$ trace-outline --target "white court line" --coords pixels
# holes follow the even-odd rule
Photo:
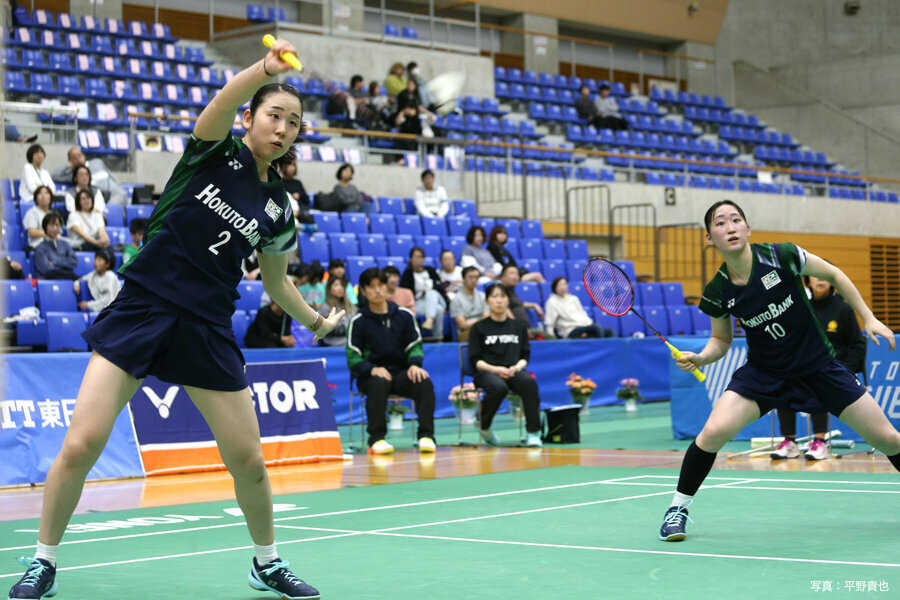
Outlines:
[[[900,486],[900,481],[865,481],[843,480],[800,479],[762,478],[752,478],[749,480],[760,482],[771,482],[776,483],[780,482],[795,483],[816,483],[839,484],[878,485],[889,485]],[[677,480],[680,476],[668,475],[640,475],[627,479],[642,479],[646,478],[657,479],[668,479]],[[725,481],[740,480],[745,480],[745,477],[714,477],[710,476],[704,480],[721,480]]]

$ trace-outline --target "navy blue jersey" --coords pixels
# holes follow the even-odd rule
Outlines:
[[[725,318],[731,315],[740,320],[746,333],[748,349],[747,363],[776,376],[801,376],[817,371],[832,361],[834,350],[811,306],[801,277],[806,261],[806,251],[790,243],[777,244],[751,244],[753,264],[747,285],[736,285],[731,281],[726,264],[722,264],[715,276],[704,290],[700,305],[702,311],[714,318]]]
[[[151,217],[145,234],[143,247],[134,259],[120,270],[124,277],[135,281],[155,294],[211,322],[230,326],[235,300],[239,298],[236,289],[242,277],[241,262],[255,250],[268,254],[281,254],[296,251],[297,243],[291,206],[281,180],[273,169],[269,169],[270,182],[261,182],[250,150],[239,140],[230,135],[220,141],[202,141],[192,136]]]

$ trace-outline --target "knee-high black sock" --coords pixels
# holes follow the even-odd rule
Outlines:
[[[888,456],[888,458],[897,470],[900,471],[900,453],[899,453],[892,456]]]
[[[698,447],[694,441],[687,450],[684,457],[677,489],[679,493],[691,496],[695,495],[702,483],[709,473],[716,458],[716,453],[710,453],[703,450]]]

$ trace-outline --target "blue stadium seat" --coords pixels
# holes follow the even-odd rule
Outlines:
[[[568,259],[566,263],[567,281],[577,280],[579,281],[583,280],[583,269],[587,262],[587,259]]]
[[[621,260],[617,261],[613,261],[626,273],[626,275],[630,278],[632,282],[636,282],[637,280],[634,266],[632,261],[626,260]]]
[[[403,214],[403,202],[401,198],[397,197],[392,197],[382,196],[378,198],[379,213],[388,214],[399,215]]]
[[[595,305],[593,301],[584,286],[583,279],[579,277],[578,279],[568,281],[569,292],[579,298],[583,306],[586,310]]]
[[[35,294],[31,282],[22,280],[2,280],[0,283],[0,306],[5,307],[3,317],[18,314],[19,310],[22,308],[35,306]]]
[[[245,348],[246,346],[244,340],[246,333],[250,323],[247,313],[243,310],[236,310],[232,315],[232,328],[237,344],[239,348]]]
[[[370,216],[370,231],[373,233],[378,233],[388,235],[392,235],[396,233],[396,223],[394,215],[390,214],[374,214]]]
[[[409,234],[399,234],[399,235],[388,237],[388,245],[389,255],[402,257],[404,261],[406,261],[410,251],[415,246],[413,236]],[[406,230],[401,228],[401,230]]]
[[[635,304],[646,306],[660,306],[664,305],[662,288],[661,284],[654,282],[638,282],[636,286],[636,293]]]
[[[543,303],[538,285],[533,282],[521,282],[516,286],[515,290],[519,297],[524,302],[532,302],[542,306]]]
[[[668,319],[668,313],[666,307],[657,305],[649,306],[645,305],[641,313],[644,317],[661,335],[665,336],[670,334],[670,327]]]
[[[524,239],[520,240],[520,255],[524,258],[530,258],[542,260],[544,258],[543,251],[543,245],[541,240],[531,238],[533,239]]]
[[[602,327],[602,328],[612,330],[615,336],[619,336],[619,319],[606,313],[596,306],[592,306],[588,312],[591,315],[594,322]]]
[[[566,252],[565,241],[560,239],[543,239],[543,249],[544,257],[548,259],[554,259],[565,260],[567,257]]]
[[[557,277],[567,278],[566,262],[564,260],[552,259],[544,260],[541,264],[541,272],[547,280],[549,282],[551,282]]]
[[[470,200],[452,200],[452,209],[454,216],[465,216],[471,219],[476,219],[478,216],[475,202]]]
[[[421,219],[418,215],[400,215],[396,217],[397,227],[398,231],[408,235],[420,235],[423,233]]]
[[[618,318],[620,335],[624,337],[630,337],[635,333],[647,333],[646,327],[639,317],[632,312],[629,312]]]
[[[693,335],[694,331],[689,307],[683,305],[681,306],[671,306],[667,307],[670,330],[671,335]]]
[[[42,315],[46,317],[49,312],[77,312],[77,308],[76,299],[71,281],[65,280],[39,280],[37,283],[37,292],[38,304]]]
[[[152,213],[154,207],[151,205],[134,204],[130,205],[126,205],[125,208],[126,219],[128,223],[137,218],[149,219]]]
[[[543,234],[542,225],[540,221],[534,220],[522,219],[520,223],[523,238],[538,239],[543,239],[544,235]]]
[[[502,218],[498,218],[494,221],[496,225],[502,226],[506,229],[508,238],[513,239],[517,239],[521,237],[520,227],[518,219]]]
[[[542,266],[542,262],[540,259],[532,258],[517,258],[518,266],[530,272],[541,272]]]
[[[387,266],[395,266],[401,273],[406,269],[407,263],[406,257],[402,256],[383,256],[379,257],[376,257],[376,262],[378,267],[383,269]]]
[[[698,306],[694,305],[689,305],[687,308],[691,315],[694,334],[699,335],[709,335],[711,332],[711,318],[700,310]]]
[[[369,234],[359,235],[360,255],[374,257],[388,254],[387,247],[387,235],[379,233],[373,233]],[[389,234],[394,236],[394,233]]]
[[[313,260],[318,260],[323,264],[327,264],[330,259],[330,253],[328,239],[325,233],[318,232],[311,235],[301,234],[298,236],[300,249],[300,258],[304,263],[309,263]]]
[[[584,240],[579,240],[566,240],[566,256],[569,260],[578,259],[587,260],[589,257],[587,242]]]
[[[448,232],[450,236],[465,236],[471,227],[472,223],[470,218],[465,216],[458,216],[447,219]]]
[[[318,232],[325,233],[339,233],[342,231],[341,218],[338,213],[330,212],[319,212],[313,214],[317,227]]]
[[[74,270],[75,274],[81,277],[93,271],[94,256],[94,252],[82,252],[75,252],[77,262]]]
[[[443,250],[451,250],[459,263],[460,255],[462,249],[467,243],[464,236],[450,236],[442,239],[443,246]]]
[[[360,254],[358,240],[356,234],[350,233],[331,233],[328,237],[332,257],[339,258],[343,258],[348,256]]]
[[[361,256],[349,256],[346,260],[346,275],[349,281],[354,285],[358,284],[361,273],[365,270],[377,266],[375,259],[372,256],[365,255]]]
[[[363,213],[340,213],[340,219],[343,232],[348,233],[353,233],[359,235],[368,233],[367,215]]]
[[[88,346],[80,334],[86,329],[88,317],[86,313],[68,311],[66,312],[54,312],[46,315],[48,336],[47,343],[47,350],[51,352],[58,351],[88,351]]]
[[[261,280],[255,280],[253,281],[242,281],[237,288],[240,297],[235,303],[236,309],[246,311],[259,309],[261,304],[261,299],[264,292],[263,284]]]
[[[437,261],[443,248],[442,237],[435,235],[421,235],[414,237],[414,243],[419,247],[423,249],[426,257],[426,262],[430,258]]]
[[[678,282],[661,283],[664,302],[667,307],[677,307],[685,305],[685,299],[682,284]]]
[[[424,234],[444,237],[448,235],[448,231],[446,219],[438,217],[422,217],[421,220],[422,227]]]

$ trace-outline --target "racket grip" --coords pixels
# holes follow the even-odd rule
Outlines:
[[[675,347],[666,340],[665,343],[674,357],[679,359],[682,357],[682,353]],[[700,383],[704,382],[706,378],[705,374],[701,372],[698,368],[694,368],[691,372]]]
[[[280,58],[290,65],[293,68],[298,71],[302,71],[302,65],[295,54],[288,52],[280,53]],[[263,38],[263,43],[267,48],[272,48],[276,40],[272,34],[266,34]]]

